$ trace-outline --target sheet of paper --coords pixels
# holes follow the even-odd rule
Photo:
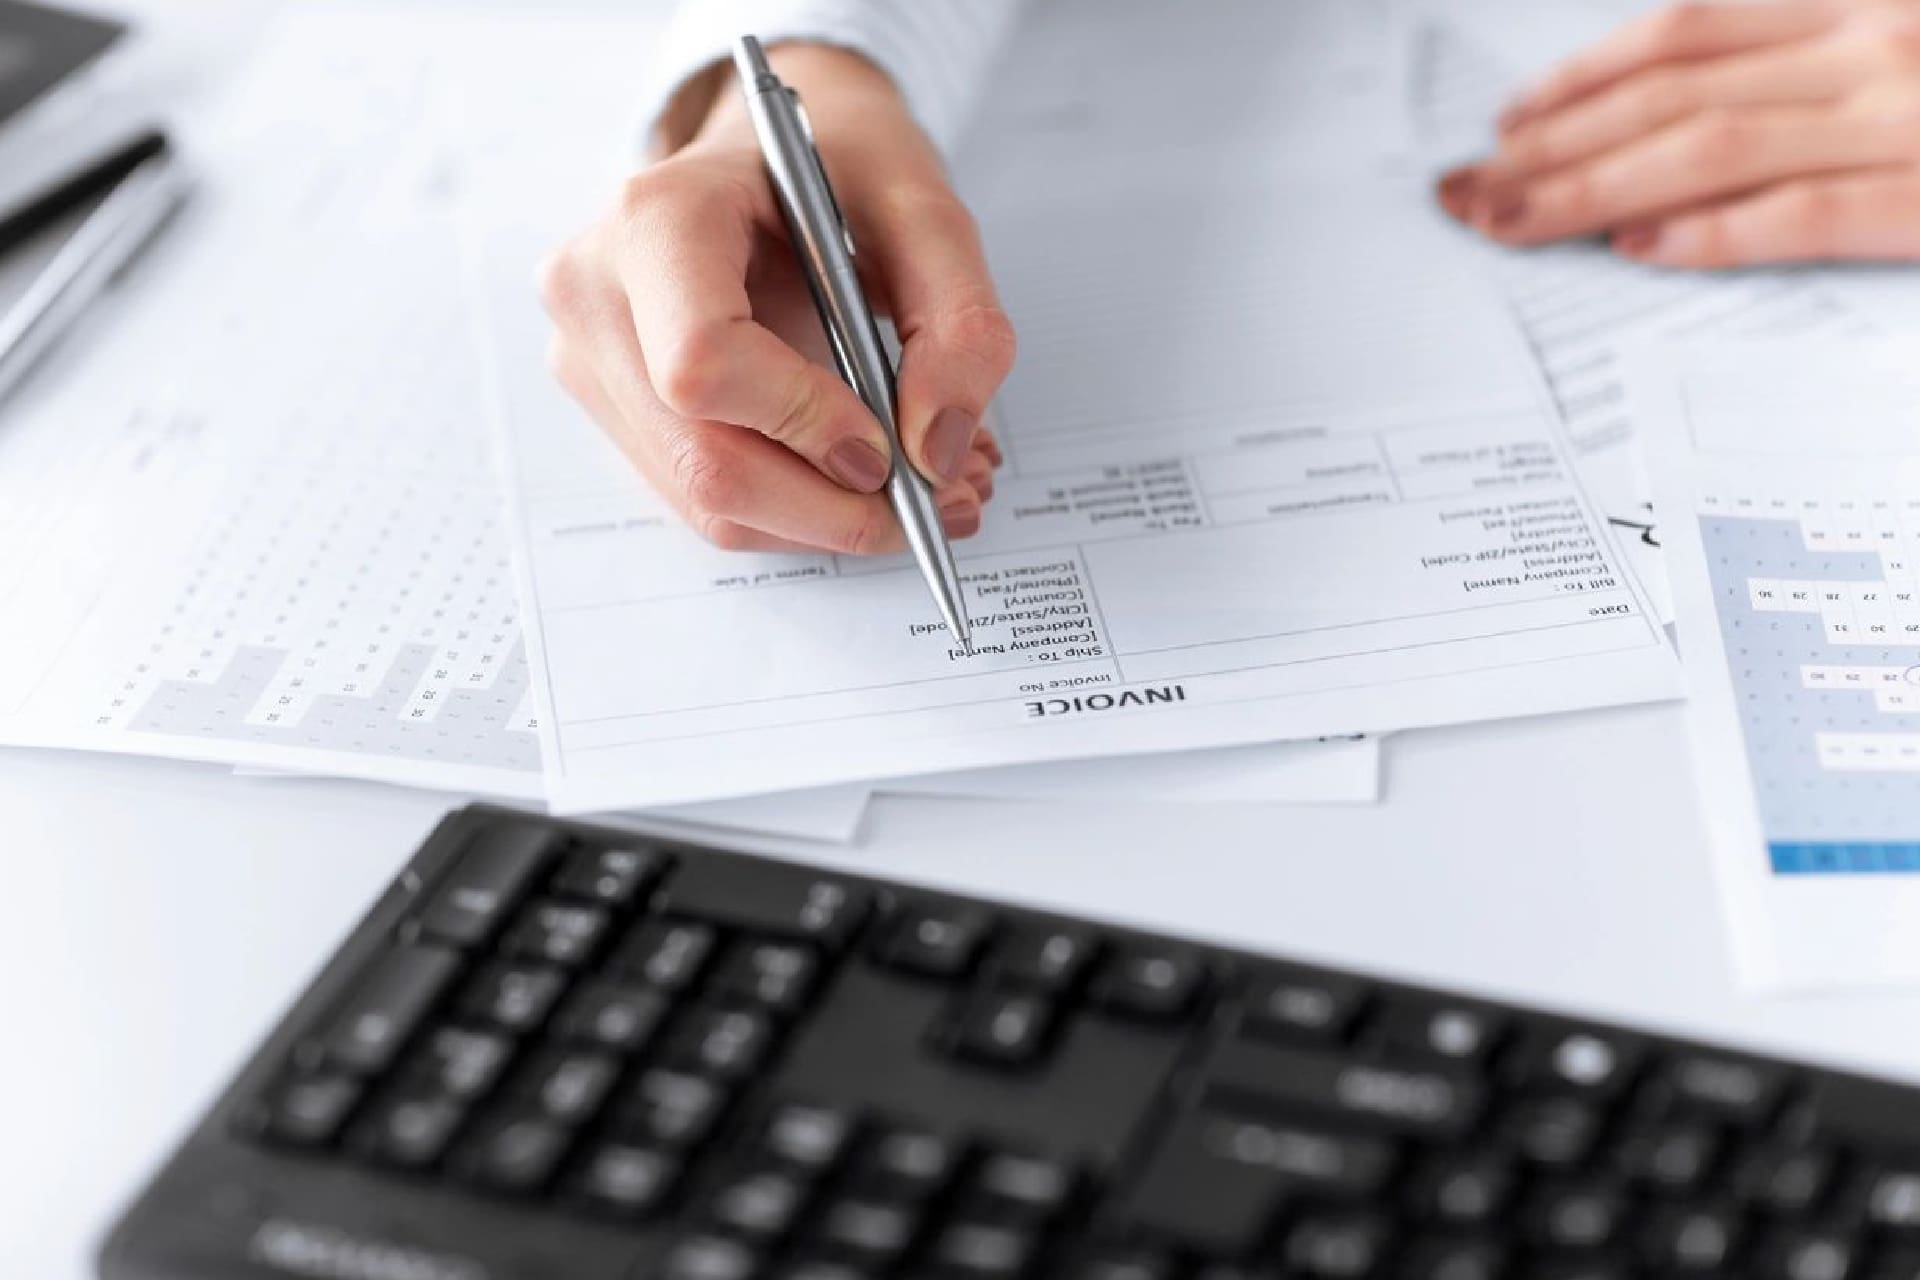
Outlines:
[[[1089,800],[1134,803],[1233,804],[1372,804],[1380,798],[1381,745],[1378,739],[1357,737],[1111,758],[989,768],[897,780],[884,788],[892,792],[1028,800]]]
[[[1023,339],[1023,357],[997,408],[1009,461],[982,534],[958,548],[978,641],[971,657],[950,645],[911,566],[903,560],[731,555],[707,550],[636,480],[629,466],[552,386],[535,353],[545,329],[521,265],[553,230],[526,227],[493,243],[491,307],[515,478],[519,547],[552,801],[563,808],[679,801],[730,790],[1373,731],[1672,696],[1676,672],[1657,625],[1611,553],[1570,468],[1556,418],[1509,317],[1439,242],[1449,236],[1415,191],[1344,178],[1169,181],[1120,164],[980,201],[998,279]]]
[[[76,349],[59,354],[0,419],[0,710],[0,739],[17,744],[70,746],[219,760],[528,797],[540,795],[539,752],[478,388],[482,380],[459,292],[462,277],[450,234],[452,162],[424,68],[425,46],[381,46],[364,23],[307,19],[283,28],[253,71],[185,130],[201,183],[194,202]]]
[[[1623,354],[1638,345],[1713,337],[1853,337],[1884,330],[1887,313],[1902,308],[1920,318],[1920,284],[1909,271],[1786,269],[1715,274],[1670,272],[1627,262],[1593,241],[1518,252],[1478,243],[1463,243],[1462,250],[1501,291],[1525,332],[1565,420],[1580,470],[1622,548],[1665,616],[1671,616],[1659,536],[1641,469],[1623,383]],[[1554,59],[1606,31],[1634,5],[1579,4],[1416,5],[1402,32],[1412,133],[1435,170],[1447,162],[1488,154],[1492,122],[1513,93]]]
[[[1635,373],[1635,399],[1647,431],[1656,500],[1665,512],[1680,644],[1690,687],[1689,720],[1704,815],[1710,827],[1740,973],[1760,988],[1820,988],[1920,981],[1920,649],[1920,339],[1871,343],[1726,343],[1643,355]]]

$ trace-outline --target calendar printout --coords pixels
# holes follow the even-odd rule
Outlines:
[[[1851,343],[1726,342],[1643,361],[1637,399],[1654,440],[1653,477],[1671,536],[1679,645],[1690,681],[1690,717],[1705,816],[1713,834],[1739,960],[1745,977],[1767,986],[1826,986],[1920,979],[1920,625],[1920,345],[1883,340]]]

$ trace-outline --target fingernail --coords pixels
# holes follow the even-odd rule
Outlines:
[[[1464,166],[1450,171],[1441,178],[1437,186],[1437,196],[1442,207],[1455,218],[1463,218],[1467,216],[1480,181],[1480,173],[1477,166]]]
[[[1624,256],[1636,257],[1647,255],[1657,248],[1662,236],[1662,227],[1658,224],[1647,223],[1627,226],[1615,232],[1612,238],[1612,247]]]
[[[943,529],[950,538],[962,538],[969,537],[977,533],[981,525],[981,514],[979,508],[969,505],[949,510],[943,508],[942,515]]]
[[[1528,210],[1528,201],[1524,190],[1509,190],[1492,193],[1487,198],[1480,214],[1489,230],[1498,233],[1512,230],[1523,221]]]
[[[840,441],[831,447],[826,457],[828,469],[841,484],[858,492],[875,492],[885,485],[891,470],[891,463],[873,446],[862,439],[848,438]]]
[[[950,407],[939,411],[929,427],[925,447],[927,460],[939,479],[948,480],[957,478],[971,445],[977,425],[975,418],[961,409]]]
[[[1497,129],[1503,133],[1512,131],[1528,121],[1532,115],[1532,111],[1525,102],[1515,102],[1503,110],[1498,116],[1496,122]]]

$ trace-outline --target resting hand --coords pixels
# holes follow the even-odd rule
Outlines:
[[[705,537],[722,548],[880,553],[905,545],[883,492],[889,459],[882,427],[828,364],[825,340],[786,236],[741,95],[727,78],[693,137],[672,155],[630,179],[604,220],[549,258],[542,268],[542,292],[557,329],[549,357],[556,377],[616,441],[641,473]],[[910,461],[931,481],[948,536],[976,533],[1000,451],[980,419],[1014,358],[1013,332],[999,306],[972,220],[950,188],[937,155],[885,74],[853,53],[792,44],[772,51],[773,66],[804,98],[822,141],[823,157],[852,229],[868,296],[892,315],[901,338],[898,420]]]
[[[1625,256],[1668,266],[1713,267],[1814,259],[1920,259],[1920,0],[1766,0],[1760,3],[1686,3],[1650,14],[1565,64],[1503,114],[1498,152],[1484,163],[1450,172],[1440,183],[1439,197],[1446,210],[1502,243],[1526,245],[1601,233]]]

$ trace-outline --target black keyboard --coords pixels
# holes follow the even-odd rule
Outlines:
[[[574,1280],[1008,1280],[1287,1280],[1314,1278],[1594,1280],[1708,1275],[1777,1280],[1916,1280],[1920,1275],[1920,1091],[1472,998],[774,861],[476,806],[449,817],[111,1235],[101,1265],[110,1280]]]

